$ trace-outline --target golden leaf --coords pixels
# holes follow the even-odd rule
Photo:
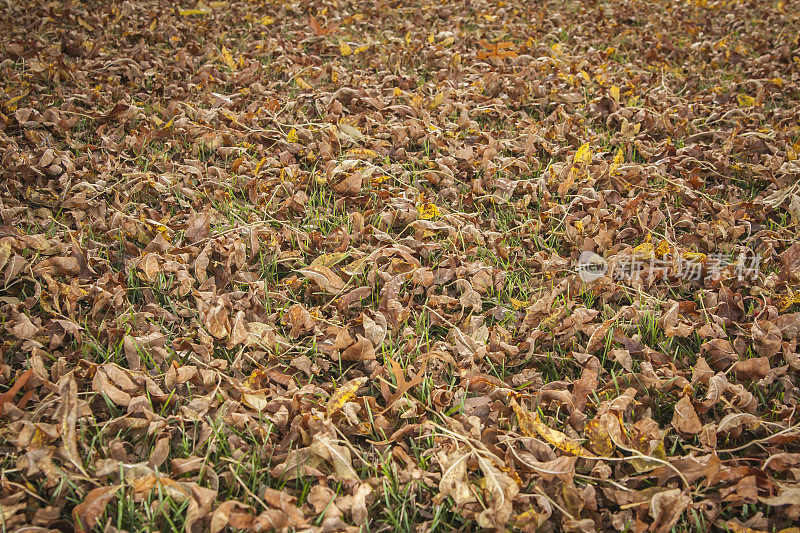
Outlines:
[[[651,242],[646,242],[637,246],[632,250],[631,254],[638,258],[653,258],[655,255],[655,248]]]
[[[751,107],[755,105],[755,99],[751,96],[743,94],[737,94],[737,100],[740,107]]]
[[[352,50],[351,46],[347,43],[346,42],[342,42],[341,44],[340,42],[340,51],[341,55],[346,56],[352,54]]]
[[[536,435],[535,425],[533,416],[523,407],[518,404],[516,400],[511,399],[510,404],[515,413],[520,431],[523,435],[530,437],[535,437]]]
[[[335,392],[330,398],[326,406],[327,415],[330,416],[341,409],[351,398],[355,396],[356,391],[367,381],[368,377],[360,377],[351,380],[346,383]]]
[[[427,220],[439,218],[441,216],[441,212],[435,204],[431,203],[418,203],[417,207],[420,218]]]
[[[615,175],[617,171],[621,164],[624,160],[623,149],[619,148],[609,168],[609,176]]]
[[[518,310],[528,305],[528,302],[523,300],[519,300],[514,298],[509,298],[510,303],[511,303],[514,310]]]
[[[211,9],[206,7],[201,4],[198,4],[198,8],[192,9],[184,9],[178,11],[181,16],[200,16],[209,14],[211,11]]]
[[[232,70],[236,70],[236,64],[231,54],[224,45],[221,48],[221,56],[226,65]]]
[[[432,101],[429,106],[430,109],[434,109],[443,103],[444,99],[444,94],[440,92],[441,93],[437,93]]]
[[[592,448],[598,454],[605,457],[609,457],[613,453],[614,445],[610,437],[608,430],[600,419],[595,418],[588,422],[585,430],[585,434]]]
[[[324,253],[315,258],[309,266],[314,267],[319,266],[330,267],[338,263],[344,259],[348,254],[345,252],[334,252],[332,253]]]
[[[541,421],[537,413],[531,420],[532,426],[539,435],[549,443],[559,449],[577,456],[592,458],[596,456],[581,446],[578,442],[559,431],[551,428]]]
[[[298,76],[299,77],[295,78],[295,82],[300,89],[305,90],[311,90],[312,86],[306,82],[303,78]]]
[[[580,165],[585,164],[591,161],[593,154],[592,150],[588,143],[582,145],[577,151],[574,158],[574,165]]]
[[[259,172],[266,161],[266,157],[263,157],[259,162],[256,167],[254,173],[256,176],[260,173]]]

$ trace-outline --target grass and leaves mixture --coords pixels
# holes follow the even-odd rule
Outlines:
[[[3,531],[363,531],[795,531],[800,515],[800,432],[798,406],[800,307],[800,56],[798,4],[790,1],[665,0],[277,1],[4,1],[0,6],[0,522]]]

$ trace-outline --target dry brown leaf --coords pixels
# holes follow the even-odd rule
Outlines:
[[[219,302],[218,304],[211,308],[206,312],[204,324],[211,335],[218,339],[223,339],[228,336],[230,329],[229,312],[223,303]]]
[[[650,514],[653,518],[653,522],[650,529],[656,533],[665,533],[670,531],[674,524],[676,524],[681,515],[692,502],[692,498],[683,493],[680,489],[676,488],[658,492],[651,498],[649,510]]]
[[[477,499],[471,489],[467,474],[467,460],[473,456],[471,452],[463,450],[457,450],[456,452],[440,460],[442,473],[439,485],[439,494],[436,495],[434,501],[440,503],[450,496],[459,508],[460,507]]]
[[[345,285],[341,278],[328,267],[320,264],[315,266],[310,266],[304,269],[300,269],[298,272],[311,279],[323,290],[331,294],[338,294],[344,289]]]
[[[679,433],[691,435],[695,435],[700,433],[702,429],[702,424],[688,395],[684,395],[676,404],[674,410],[674,415],[672,421],[672,425]]]
[[[73,509],[72,514],[75,530],[77,533],[87,533],[93,529],[97,523],[98,519],[102,516],[109,502],[113,499],[120,487],[118,486],[106,486],[96,488],[90,491],[86,496],[84,500]]]
[[[503,529],[513,514],[513,501],[519,492],[519,488],[514,480],[499,469],[486,458],[480,455],[477,458],[479,468],[484,476],[484,492],[488,506],[477,516],[477,522],[481,527]]]

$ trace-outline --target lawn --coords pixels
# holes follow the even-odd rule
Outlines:
[[[434,1],[45,1],[7,0],[0,7],[0,525],[1,531],[362,531],[712,531],[796,533],[800,514],[800,237],[800,19],[795,1]]]

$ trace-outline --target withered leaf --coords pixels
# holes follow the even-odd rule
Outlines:
[[[442,473],[439,485],[439,493],[436,497],[436,501],[442,502],[446,497],[452,497],[457,506],[462,506],[467,503],[475,500],[475,496],[470,487],[467,475],[467,461],[471,456],[471,452],[460,450],[446,458],[441,464]]]
[[[691,498],[685,494],[678,488],[658,492],[651,498],[649,511],[654,520],[651,526],[652,530],[657,533],[665,533],[671,530],[672,526],[677,522],[684,511],[692,502]]]
[[[480,526],[486,528],[503,528],[510,518],[513,511],[513,501],[519,492],[519,488],[514,480],[499,469],[486,458],[479,455],[477,459],[479,467],[484,476],[484,491],[486,495],[488,506],[478,516],[477,521]]]
[[[694,435],[699,434],[702,429],[702,424],[688,395],[684,395],[675,405],[672,426],[680,433]]]
[[[332,294],[338,294],[344,289],[345,285],[341,278],[328,267],[323,265],[315,265],[304,269],[300,269],[298,272],[315,281],[317,285],[325,291]]]
[[[93,489],[87,494],[84,500],[73,509],[72,515],[76,531],[80,533],[87,533],[93,529],[99,519],[105,511],[107,505],[112,500],[119,490],[120,486],[105,486]]]
[[[194,213],[187,222],[187,227],[183,234],[189,242],[196,243],[208,237],[210,230],[210,212],[206,210],[200,213]]]

